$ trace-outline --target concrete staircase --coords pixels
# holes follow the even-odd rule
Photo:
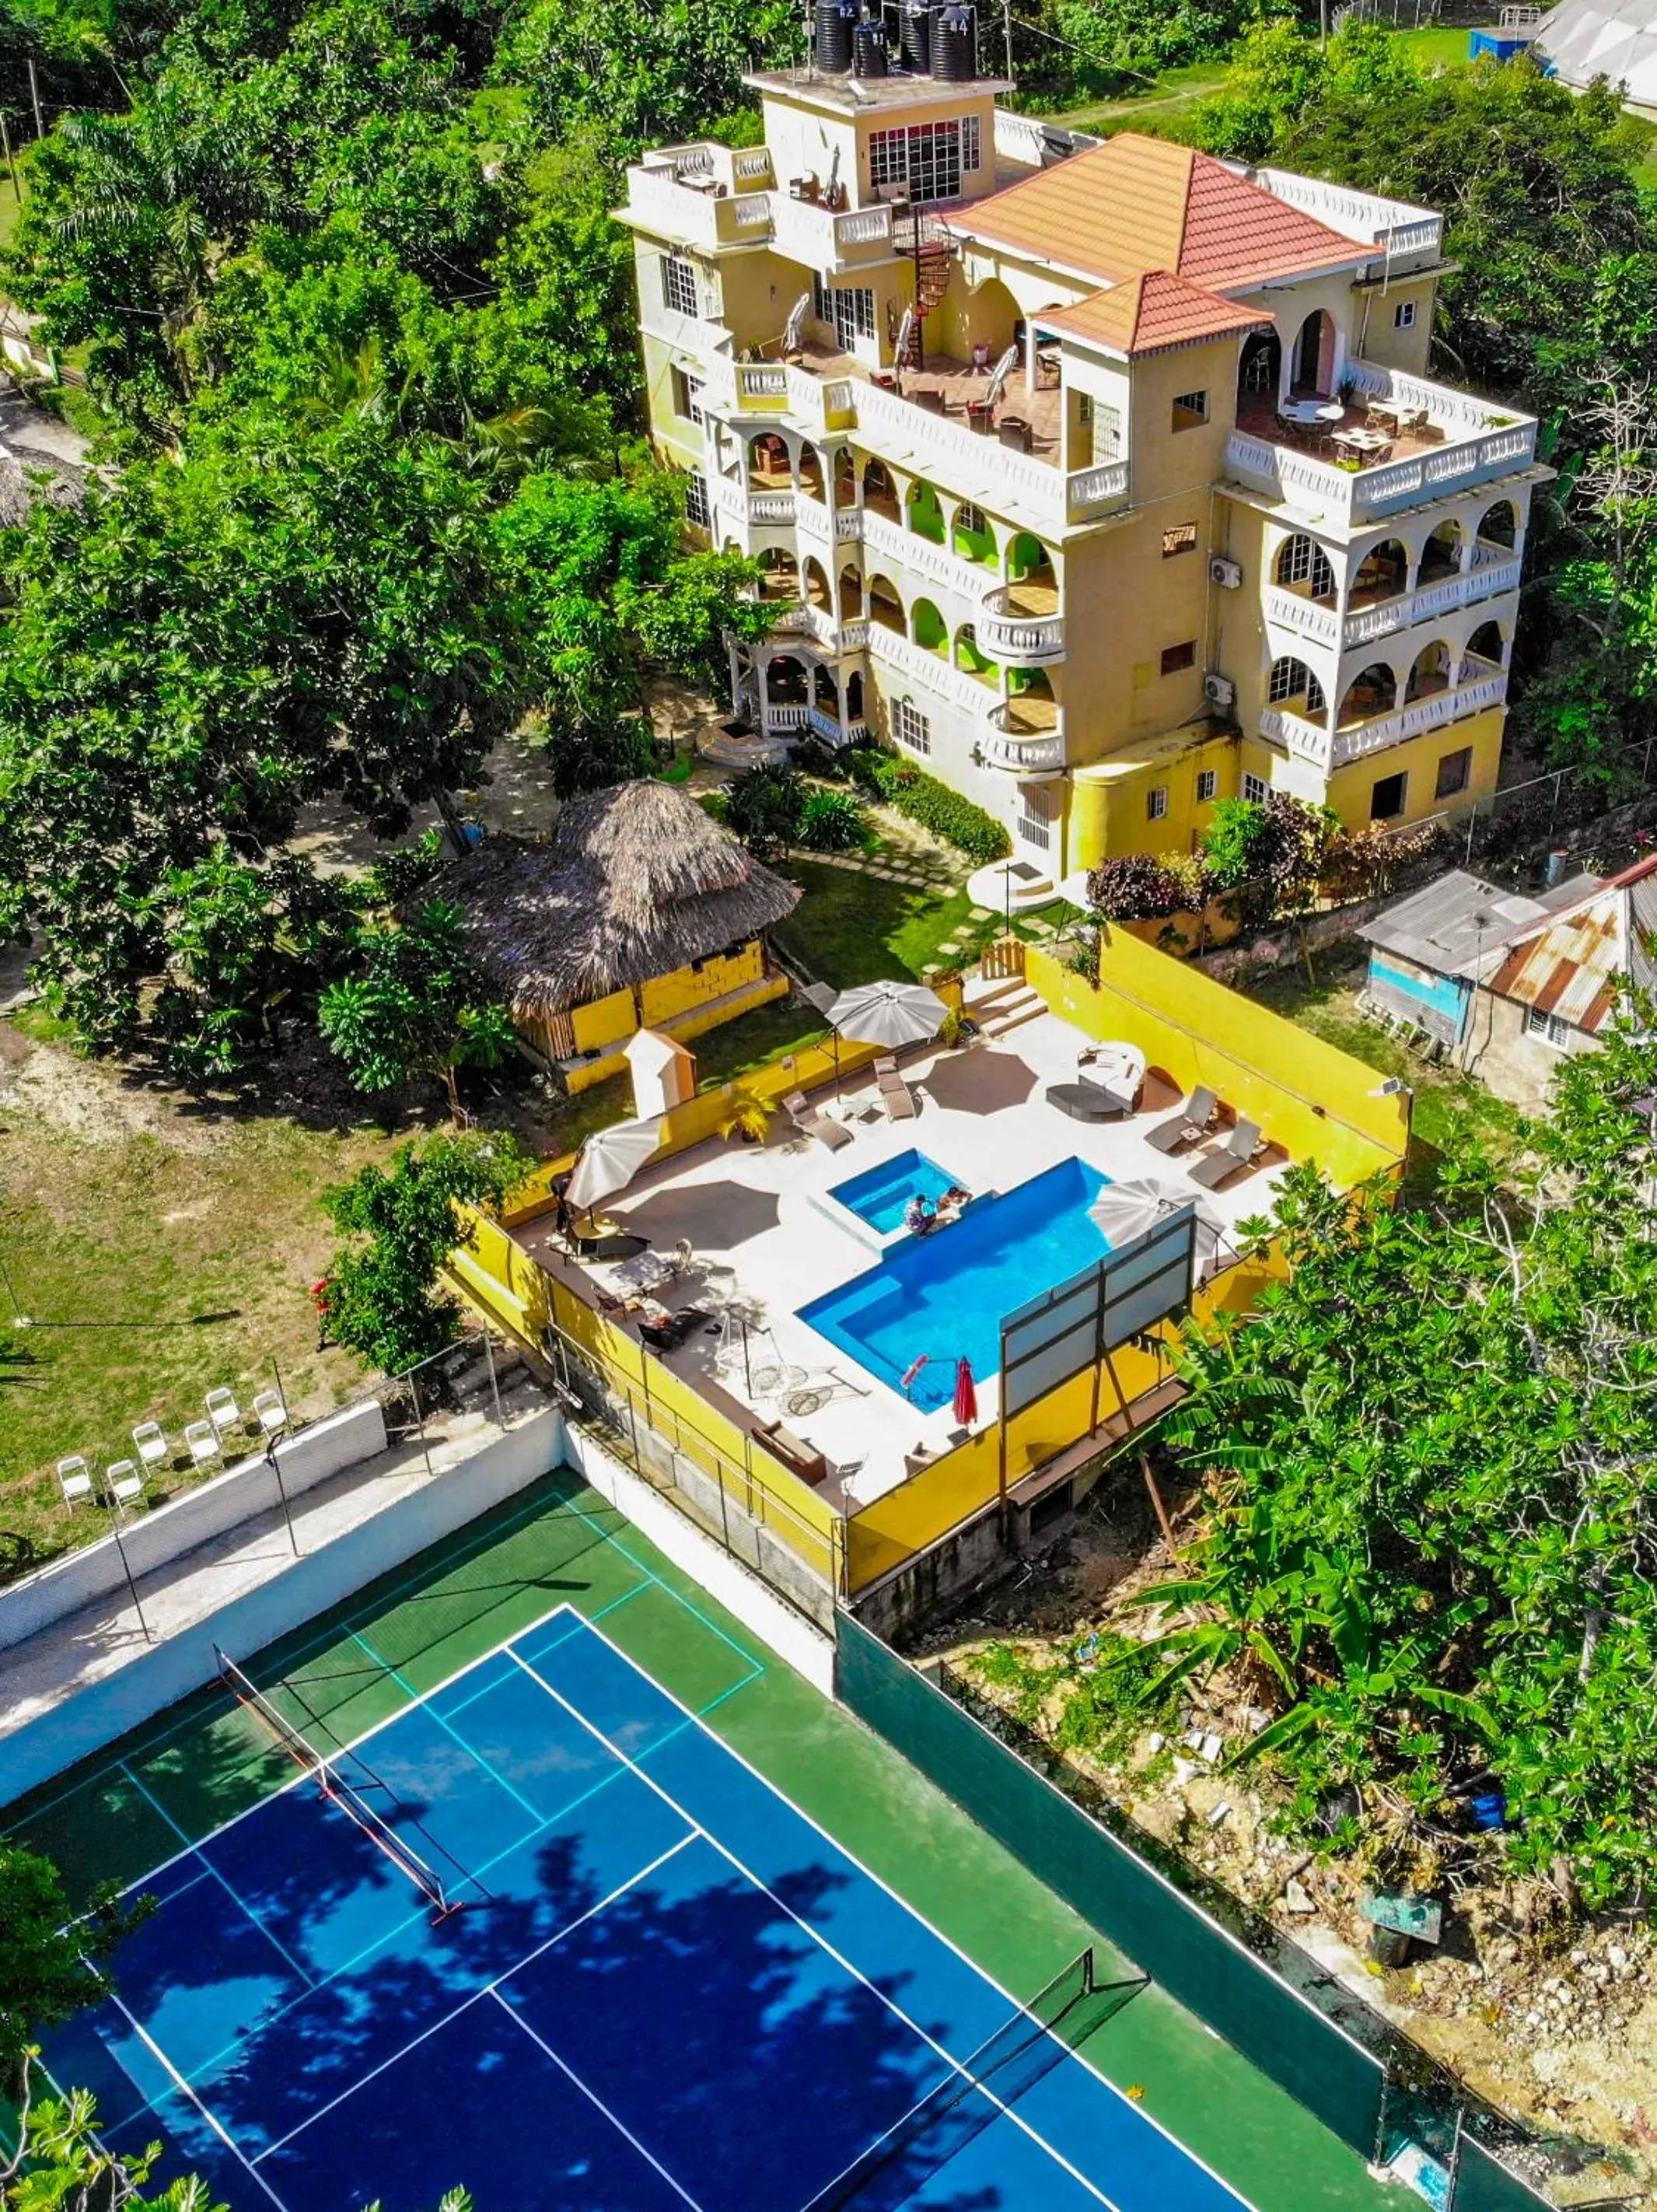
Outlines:
[[[1021,975],[1011,975],[980,983],[965,1000],[965,1012],[979,1026],[981,1034],[991,1041],[998,1040],[1046,1012],[1045,1002]]]

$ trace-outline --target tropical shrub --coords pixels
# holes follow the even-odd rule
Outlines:
[[[791,765],[756,766],[735,778],[728,795],[726,817],[729,826],[756,853],[774,853],[798,842],[806,796],[804,781]]]
[[[853,794],[847,791],[815,789],[807,793],[800,813],[797,842],[810,850],[827,852],[846,851],[860,844],[865,832],[865,818],[863,806]]]
[[[1146,854],[1129,854],[1110,859],[1091,872],[1088,879],[1088,896],[1095,910],[1106,921],[1131,921],[1159,919],[1188,908],[1187,888],[1162,858]]]
[[[972,860],[983,865],[1009,854],[1011,841],[1004,825],[980,807],[935,778],[899,760],[877,772],[883,798],[896,810],[954,845]]]

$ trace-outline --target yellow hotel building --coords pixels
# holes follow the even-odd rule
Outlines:
[[[1535,422],[1424,376],[1442,254],[1442,219],[1431,211],[1128,133],[1096,144],[997,107],[1005,82],[980,75],[970,9],[906,5],[899,55],[843,0],[826,0],[810,66],[752,76],[763,106],[764,144],[736,151],[707,142],[659,149],[630,169],[623,221],[633,229],[652,433],[664,459],[690,474],[689,514],[712,541],[760,558],[780,618],[766,647],[731,651],[733,701],[762,754],[810,729],[832,744],[871,735],[917,760],[1006,823],[1030,902],[1111,855],[1192,846],[1217,799],[1282,792],[1332,805],[1350,827],[1404,826],[1469,804],[1496,782],[1528,505],[1539,481]]]

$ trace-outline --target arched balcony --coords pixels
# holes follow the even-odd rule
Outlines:
[[[804,564],[803,579],[803,596],[812,608],[832,616],[834,610],[834,599],[828,575],[820,561],[814,556],[808,556]]]
[[[1458,681],[1463,684],[1475,682],[1499,672],[1507,663],[1508,643],[1500,623],[1493,619],[1482,623],[1472,632],[1465,649]]]
[[[798,603],[801,597],[799,566],[793,554],[782,549],[771,549],[760,556],[761,577],[760,597],[768,602]]]
[[[748,445],[748,483],[750,491],[792,491],[794,488],[793,472],[786,443],[777,433],[765,432],[752,437]]]
[[[1294,656],[1281,656],[1272,663],[1268,675],[1266,697],[1269,705],[1310,720],[1320,721],[1326,714],[1326,697],[1315,675],[1303,661]]]
[[[946,534],[944,512],[938,493],[931,484],[923,480],[918,480],[910,486],[907,500],[907,527],[910,532],[932,544],[943,545]]]
[[[980,747],[986,765],[1023,781],[1047,781],[1064,775],[1065,760],[1063,712],[1044,673],[1009,678],[1014,688],[1007,698],[990,707],[986,718],[989,731]]]
[[[815,447],[807,443],[801,447],[798,471],[798,488],[800,492],[822,503],[825,496],[825,480],[822,457]]]
[[[887,577],[877,574],[869,580],[867,590],[868,618],[877,625],[906,637],[909,632],[902,603],[897,591]]]
[[[1453,651],[1446,641],[1435,639],[1420,650],[1413,662],[1405,683],[1404,702],[1406,706],[1450,689]]]
[[[865,465],[862,480],[862,502],[865,507],[900,526],[902,519],[896,483],[885,464],[871,459]]]
[[[1398,539],[1387,539],[1366,551],[1353,577],[1348,604],[1355,611],[1376,605],[1404,595],[1408,588],[1409,557],[1406,547]]]
[[[931,600],[923,597],[914,602],[911,614],[911,635],[913,642],[922,649],[942,657],[947,657],[950,647],[948,627],[940,611]]]
[[[860,619],[864,612],[864,587],[861,574],[854,565],[847,564],[841,570],[839,578],[841,617],[842,623]]]
[[[834,465],[835,504],[837,509],[854,508],[858,502],[858,482],[855,461],[850,449],[842,446],[835,453]]]
[[[1454,519],[1448,519],[1435,527],[1424,544],[1417,578],[1417,589],[1425,589],[1434,584],[1454,578],[1460,573],[1464,538],[1461,524]]]
[[[978,680],[999,690],[999,667],[985,652],[974,623],[965,623],[956,631],[953,661],[957,668]]]
[[[1065,630],[1056,568],[1047,547],[1029,532],[1020,532],[1008,545],[1008,582],[985,595],[979,623],[979,635],[986,648],[1010,667],[1035,669],[1056,665],[1065,657]]]
[[[1397,703],[1398,683],[1394,670],[1388,664],[1375,662],[1364,667],[1348,686],[1337,714],[1337,726],[1344,729],[1392,713]]]
[[[950,548],[960,558],[992,568],[996,566],[998,550],[994,532],[981,511],[971,504],[964,501],[956,507],[951,523],[950,537]]]
[[[1324,548],[1307,535],[1299,532],[1287,539],[1279,549],[1274,564],[1274,580],[1278,586],[1322,605],[1334,606],[1338,593],[1334,569]]]

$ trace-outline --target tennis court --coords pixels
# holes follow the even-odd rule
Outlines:
[[[266,1681],[288,1748],[325,1759],[135,1885],[161,1901],[117,1957],[118,1996],[52,2040],[52,2072],[93,2088],[116,2150],[160,2136],[234,2207],[353,2212],[377,2196],[389,2212],[422,2212],[444,2187],[464,2181],[483,2212],[555,2206],[581,2212],[787,2212],[876,2206],[1236,2210],[1243,2202],[1075,2052],[1132,1995],[1132,1984],[1095,1987],[1082,1960],[1025,2011],[760,1776],[592,1622],[565,1605],[344,1747],[307,1730],[299,1692]],[[752,1663],[732,1644],[733,1687]]]

